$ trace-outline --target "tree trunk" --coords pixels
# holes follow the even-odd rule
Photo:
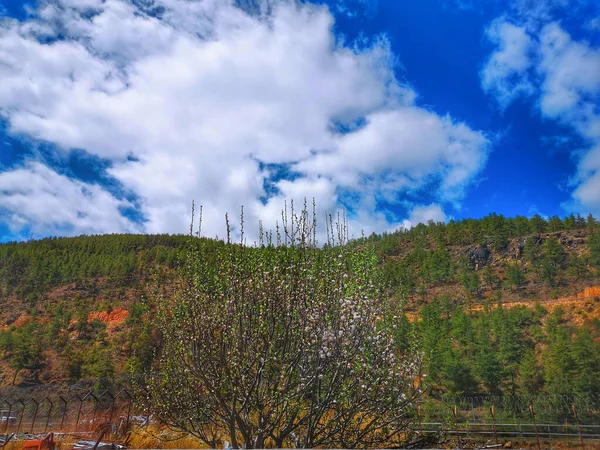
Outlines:
[[[262,434],[258,434],[255,440],[255,442],[253,448],[256,449],[264,449],[265,443],[265,436]]]
[[[235,418],[231,417],[229,421],[229,432],[231,441],[231,445],[233,449],[238,449],[239,445],[237,441],[237,435],[236,437],[237,432],[235,422]]]

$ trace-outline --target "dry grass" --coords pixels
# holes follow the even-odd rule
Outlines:
[[[128,447],[136,449],[195,449],[208,448],[205,444],[198,439],[190,436],[182,436],[176,433],[167,432],[151,426],[148,430],[140,429],[133,430],[128,441]]]

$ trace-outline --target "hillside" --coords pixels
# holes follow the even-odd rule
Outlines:
[[[572,365],[578,366],[577,379],[584,377],[578,392],[594,395],[600,388],[599,372],[600,334],[600,288],[600,236],[595,218],[508,218],[492,214],[480,220],[430,224],[355,241],[355,245],[373,244],[379,255],[383,283],[394,305],[406,307],[397,316],[399,349],[407,349],[414,335],[419,338],[434,392],[483,393],[565,390],[564,386],[555,387],[551,379],[573,380]],[[50,239],[0,245],[0,385],[39,383],[96,378],[106,383],[120,374],[138,372],[150,367],[160,341],[150,323],[156,288],[169,292],[176,287],[178,263],[190,242],[187,236],[108,235]],[[224,244],[205,238],[203,243],[213,249]],[[529,382],[524,374],[534,372]]]

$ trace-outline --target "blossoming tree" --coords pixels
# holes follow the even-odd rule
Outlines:
[[[262,235],[258,245],[248,246],[241,242],[233,243],[228,231],[227,243],[217,249],[216,259],[206,250],[202,239],[191,239],[191,248],[181,273],[183,282],[174,297],[161,299],[157,322],[163,341],[155,372],[148,375],[143,387],[144,400],[154,415],[165,424],[193,434],[213,448],[228,439],[234,448],[295,447],[369,447],[399,442],[407,437],[414,421],[413,404],[420,392],[420,366],[418,358],[402,354],[395,348],[391,321],[382,319],[386,309],[384,293],[378,279],[375,254],[370,248],[348,242],[346,224],[328,221],[328,243],[321,247],[317,246],[315,213],[307,211],[306,204],[301,212],[283,212],[281,229]]]

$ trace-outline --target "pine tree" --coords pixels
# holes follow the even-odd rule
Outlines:
[[[548,225],[545,219],[538,214],[535,214],[530,220],[531,228],[534,233],[543,233],[547,231],[547,227]]]
[[[481,321],[477,335],[477,350],[476,363],[477,373],[487,391],[491,395],[498,395],[500,392],[500,387],[504,378],[502,365],[498,358],[498,354],[493,347],[491,340],[489,324]]]
[[[526,241],[523,251],[524,257],[526,261],[530,266],[532,268],[538,273],[540,266],[540,253],[539,248],[536,243],[533,237],[529,237]]]
[[[563,247],[561,243],[553,236],[549,236],[544,243],[543,256],[553,265],[558,268],[562,266],[565,256],[565,252]]]
[[[568,271],[570,275],[579,281],[586,278],[590,277],[590,271],[588,267],[588,263],[587,259],[584,255],[580,255],[574,252],[569,256]]]
[[[555,232],[560,231],[564,229],[564,225],[562,220],[557,216],[552,216],[548,221],[548,227],[550,232]]]
[[[536,355],[534,350],[530,348],[523,356],[519,364],[519,372],[518,381],[521,393],[527,396],[530,396],[539,393],[543,387],[544,380],[543,376],[543,372],[537,361]]]
[[[600,277],[600,231],[595,231],[591,233],[588,239],[588,245],[590,253],[590,262],[592,266],[596,268],[597,274]]]
[[[487,264],[483,271],[483,278],[489,290],[493,291],[498,288],[500,281],[498,276],[491,265],[492,264]]]
[[[473,269],[467,258],[463,256],[459,264],[459,270],[458,277],[464,288],[467,296],[467,298],[471,298],[479,293],[480,285],[480,280],[479,276]]]
[[[515,262],[507,265],[505,271],[506,275],[506,279],[508,283],[513,289],[518,287],[524,284],[525,280],[525,276],[523,272],[520,267],[519,263]]]
[[[571,348],[571,358],[574,364],[574,367],[572,383],[575,394],[586,396],[598,395],[600,392],[600,379],[598,375],[600,372],[600,345],[594,341],[593,337],[589,330],[582,328],[576,331]]]
[[[561,396],[570,395],[573,391],[573,387],[572,383],[573,377],[574,363],[571,356],[571,334],[569,329],[564,323],[563,310],[557,307],[547,320],[546,328],[548,337],[548,342],[542,354],[543,359],[545,382],[547,391],[553,395]]]
[[[550,236],[544,243],[543,250],[543,258],[541,266],[543,279],[551,285],[554,285],[560,270],[563,266],[565,261],[565,252],[561,244],[554,236]]]
[[[498,356],[502,364],[506,378],[509,382],[512,395],[516,395],[518,367],[524,351],[524,345],[519,325],[519,309],[515,309],[505,310],[501,307],[495,309],[493,313],[496,318],[495,324],[496,334],[498,337]]]

